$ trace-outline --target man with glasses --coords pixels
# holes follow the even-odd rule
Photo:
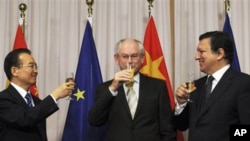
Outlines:
[[[38,98],[31,95],[29,89],[30,86],[36,83],[36,79],[38,74],[37,65],[29,49],[24,48],[11,51],[6,57],[4,61],[4,70],[8,79],[10,80],[10,85],[4,90],[0,92],[0,141],[47,141],[46,130],[46,118],[58,110],[58,107],[56,101],[60,99],[69,95],[74,87],[74,82],[70,82],[64,83],[56,88],[50,95],[41,100]]]
[[[120,68],[120,70],[115,74],[113,79],[98,86],[95,102],[89,113],[89,120],[92,125],[96,126],[107,125],[106,135],[104,140],[108,141],[176,141],[176,132],[173,127],[172,121],[173,113],[170,107],[170,103],[166,86],[165,81],[146,76],[140,73],[139,70],[144,59],[144,47],[140,41],[133,39],[122,39],[117,43],[114,57],[115,61]],[[125,85],[131,82],[132,80],[132,85]],[[132,67],[133,71],[130,71]]]

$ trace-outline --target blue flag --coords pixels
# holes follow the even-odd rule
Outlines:
[[[233,49],[234,53],[233,60],[231,65],[233,69],[240,72],[241,70],[240,71],[240,66],[239,62],[236,48],[233,34],[230,22],[230,19],[228,13],[226,15],[225,24],[224,22],[223,32],[229,34],[230,37],[233,42]]]
[[[87,22],[83,39],[80,53],[76,72],[75,81],[76,84],[75,89],[72,94],[73,100],[70,101],[68,112],[65,125],[63,134],[62,141],[101,141],[103,138],[103,133],[101,128],[91,126],[88,121],[88,113],[94,101],[96,90],[97,85],[103,83],[97,54],[93,37],[92,33],[92,29],[89,20]]]

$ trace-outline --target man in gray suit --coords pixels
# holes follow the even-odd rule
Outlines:
[[[184,130],[189,129],[189,141],[229,141],[230,135],[230,125],[239,124],[250,124],[250,109],[249,111],[250,103],[250,76],[246,74],[239,72],[233,70],[230,65],[233,59],[233,44],[230,38],[227,34],[220,31],[214,31],[205,33],[200,36],[195,59],[199,61],[200,71],[205,73],[208,75],[195,81],[196,88],[190,94],[190,99],[194,102],[186,102],[188,92],[186,88],[186,84],[183,84],[176,89],[176,99],[177,101],[175,109],[175,122],[177,129]],[[208,77],[213,78],[211,82],[211,89],[206,90],[209,86]]]
[[[172,123],[173,112],[170,107],[169,99],[165,81],[149,77],[138,72],[144,59],[144,47],[140,41],[133,39],[124,39],[117,42],[114,58],[120,69],[115,75],[113,79],[102,84],[98,87],[95,102],[89,113],[89,120],[92,125],[98,126],[106,124],[107,126],[105,141],[110,141],[176,141],[176,132]],[[135,96],[135,100],[133,104],[131,104],[130,96],[133,89]],[[134,76],[132,87],[126,86],[126,85],[132,78]],[[134,73],[127,69],[127,66],[134,68]]]

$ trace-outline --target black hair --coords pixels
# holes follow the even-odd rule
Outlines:
[[[221,31],[210,31],[212,32],[207,32],[201,35],[200,34],[199,40],[201,40],[205,38],[209,38],[211,39],[210,42],[212,52],[218,52],[219,47],[220,48],[224,49],[225,54],[224,58],[231,64],[231,63],[233,60],[233,42],[228,34]]]
[[[25,48],[18,48],[20,49],[11,50],[13,51],[9,52],[5,58],[4,63],[4,70],[6,75],[9,80],[13,79],[12,78],[11,68],[14,66],[19,67],[20,63],[21,63],[19,59],[20,54],[24,53],[31,54],[31,51],[29,49]]]

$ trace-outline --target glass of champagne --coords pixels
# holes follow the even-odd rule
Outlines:
[[[74,82],[74,73],[72,72],[66,72],[66,78],[65,82]],[[68,100],[73,100],[73,99],[72,96],[71,98],[72,94],[70,94],[67,99]]]
[[[130,72],[132,76],[131,80],[125,83],[125,86],[129,88],[133,87],[134,81],[134,67],[132,66],[133,65],[128,63],[127,66],[127,68]]]
[[[194,90],[195,84],[194,82],[195,78],[195,74],[193,73],[189,73],[187,74],[186,87],[188,91],[188,97],[186,101],[189,102],[193,102],[190,98],[190,93]]]

